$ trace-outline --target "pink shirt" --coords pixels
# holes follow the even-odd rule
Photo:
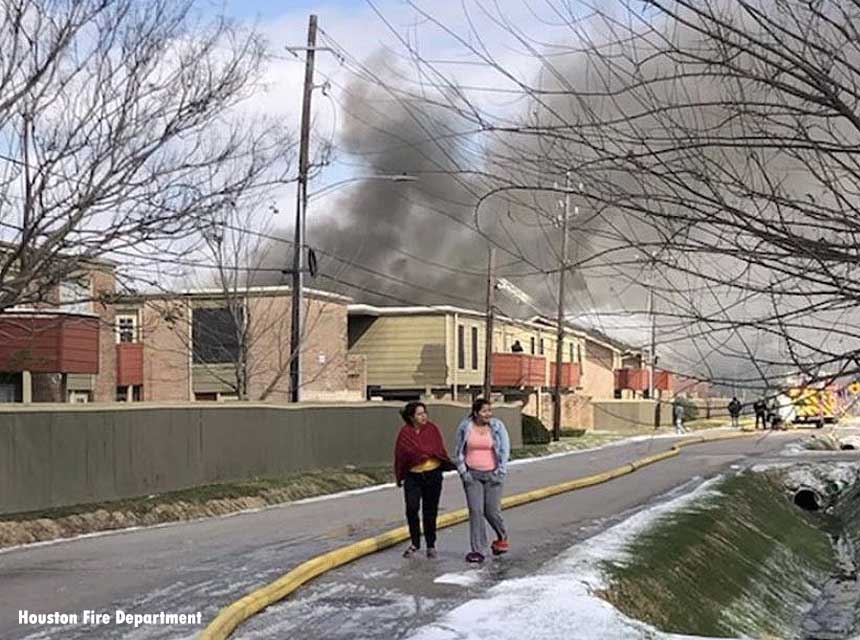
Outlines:
[[[480,471],[492,471],[496,468],[495,452],[493,446],[493,440],[491,431],[488,428],[484,434],[479,433],[479,430],[473,426],[469,434],[466,445],[465,463],[468,468]]]

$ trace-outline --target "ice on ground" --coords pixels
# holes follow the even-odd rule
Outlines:
[[[481,576],[476,572],[471,572],[467,573],[447,573],[435,578],[434,583],[464,586],[471,586],[481,582]]]
[[[653,525],[661,517],[715,493],[717,478],[700,485],[696,490],[641,512],[598,535],[567,550],[543,567],[538,575],[501,582],[487,591],[484,597],[471,600],[451,611],[439,620],[417,630],[408,640],[519,640],[525,637],[537,640],[554,640],[565,637],[587,637],[591,640],[670,640],[688,639],[694,636],[664,633],[647,624],[629,618],[595,594],[607,586],[600,566],[602,561],[623,559],[625,546],[634,537]]]

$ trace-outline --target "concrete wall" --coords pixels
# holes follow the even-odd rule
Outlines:
[[[692,398],[691,400],[698,409],[698,419],[724,419],[729,420],[728,405],[731,400],[731,397],[721,397],[717,398]],[[743,407],[743,413],[748,414],[752,414],[752,409],[751,404]]]
[[[582,429],[589,430],[594,428],[593,415],[593,409],[590,398],[579,393],[562,393],[561,427],[567,429]],[[549,430],[552,426],[554,400],[552,392],[544,390],[540,394],[540,405],[538,405],[538,396],[537,392],[528,394],[523,400],[523,413],[539,418]]]
[[[653,431],[655,419],[655,402],[650,400],[592,400],[593,414],[593,424],[595,429],[602,430],[628,432],[641,432],[645,433]],[[660,408],[660,426],[670,426],[672,409],[670,404],[663,402]]]
[[[394,440],[402,422],[399,416],[400,403],[369,402],[344,405],[306,404],[285,407],[260,404],[212,404],[79,406],[0,409],[0,513],[12,513],[165,492],[204,484],[276,475],[313,468],[392,463]],[[449,451],[453,449],[455,427],[468,409],[466,405],[450,403],[429,404],[430,417],[445,433]],[[521,446],[520,406],[496,405],[495,412],[508,426],[513,446]]]

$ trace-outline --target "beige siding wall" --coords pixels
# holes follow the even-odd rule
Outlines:
[[[192,385],[193,393],[209,393],[236,394],[236,369],[235,365],[225,364],[196,364],[192,366]]]
[[[457,327],[462,327],[464,340],[463,349],[463,362],[460,361],[460,349],[459,328],[453,334],[455,356],[451,363],[453,367],[457,367],[457,383],[461,386],[479,386],[483,384],[485,344],[485,320],[467,316],[457,316]]]
[[[368,384],[393,389],[453,386],[481,386],[484,377],[485,319],[471,315],[449,314],[443,315],[411,315],[352,319],[353,324],[368,323],[369,327],[355,341],[349,353],[367,357]],[[581,363],[590,387],[583,392],[589,396],[612,398],[614,389],[614,369],[621,358],[613,351],[577,336],[566,336],[563,342],[562,361]],[[545,380],[550,381],[550,367],[555,358],[556,341],[554,328],[535,328],[497,318],[494,329],[494,352],[510,353],[512,344],[518,340],[526,354],[530,354],[533,338],[536,356],[541,356],[541,339],[545,364]],[[462,364],[460,360],[460,326],[463,331]],[[588,362],[586,353],[591,354]]]
[[[448,372],[446,353],[446,317],[442,315],[423,316],[378,317],[373,319],[363,333],[355,339],[349,354],[366,356],[367,366],[367,384],[394,389],[407,388],[441,387],[448,384]]]

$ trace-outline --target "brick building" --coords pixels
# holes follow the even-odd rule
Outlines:
[[[286,402],[289,394],[291,300],[289,287],[258,287],[227,294],[222,290],[196,290],[173,294],[116,295],[114,265],[108,262],[93,263],[67,282],[61,283],[38,308],[11,309],[0,316],[0,402],[83,402],[224,400],[239,399]],[[363,360],[347,357],[347,297],[306,289],[302,354],[302,400],[354,400],[364,398]]]
[[[230,296],[217,289],[188,291],[178,295],[148,295],[116,299],[117,338],[121,377],[118,381],[117,400],[179,401],[188,400],[210,401],[239,400],[285,402],[289,401],[289,383],[291,304],[289,287],[255,287]],[[355,400],[364,398],[362,393],[350,390],[350,365],[347,353],[347,298],[321,291],[305,290],[304,331],[302,351],[302,400]]]

